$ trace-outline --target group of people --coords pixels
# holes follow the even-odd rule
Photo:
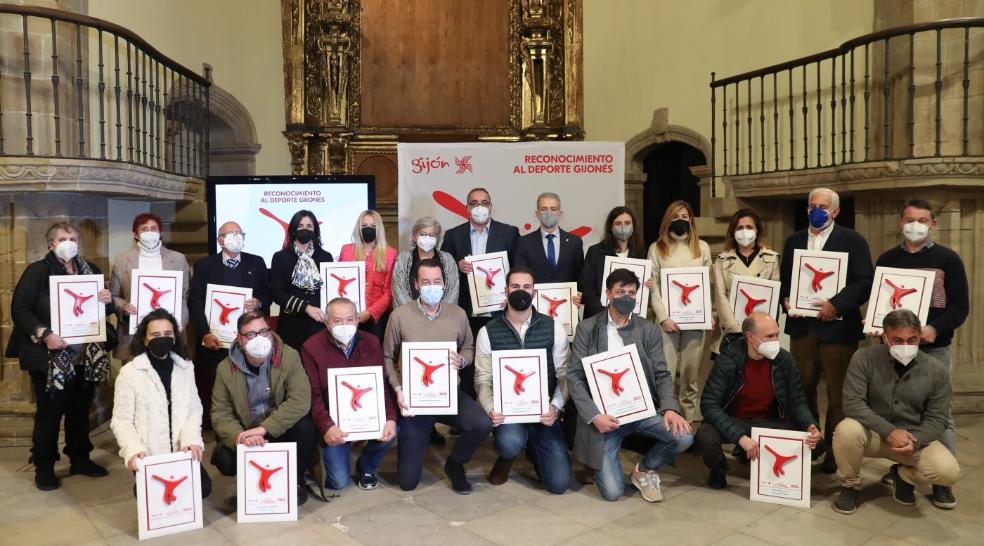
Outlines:
[[[881,344],[863,348],[861,311],[871,288],[873,270],[868,243],[856,232],[837,223],[839,195],[822,187],[809,193],[808,227],[787,238],[781,255],[767,246],[762,218],[752,209],[737,210],[729,223],[722,253],[715,257],[699,235],[692,207],[680,200],[666,208],[656,241],[646,251],[632,210],[617,206],[607,216],[601,241],[584,251],[581,239],[559,227],[564,216],[559,195],[543,192],[535,203],[539,228],[521,237],[517,228],[493,219],[491,193],[479,187],[467,193],[469,220],[445,232],[433,217],[413,223],[409,250],[399,252],[387,244],[381,216],[372,210],[361,213],[339,260],[366,262],[365,310],[340,297],[320,308],[320,264],[335,259],[322,245],[320,224],[313,211],[299,210],[289,222],[287,242],[267,268],[263,258],[244,252],[246,235],[235,221],[218,227],[220,252],[196,262],[191,276],[185,257],[162,246],[160,218],[141,213],[132,224],[136,247],[115,258],[109,290],[99,292],[98,300],[120,319],[109,342],[70,346],[50,330],[48,276],[100,272],[79,254],[79,230],[66,222],[53,225],[47,233],[48,253],[25,270],[11,304],[15,330],[9,350],[30,373],[38,403],[32,451],[38,489],[49,490],[60,486],[54,471],[62,415],[71,473],[102,477],[107,471],[89,459],[87,416],[95,385],[108,376],[110,349],[125,363],[116,381],[112,427],[127,467],[136,471],[140,457],[184,450],[201,459],[203,416],[208,415],[218,441],[210,462],[225,476],[236,474],[235,446],[296,441],[299,468],[308,469],[319,450],[325,469],[325,487],[375,489],[380,461],[397,442],[397,478],[400,489],[413,490],[419,484],[428,443],[445,440],[433,430],[436,422],[452,426],[458,435],[443,468],[455,493],[473,491],[464,467],[490,434],[498,457],[487,478],[494,485],[507,482],[513,461],[524,451],[546,490],[561,495],[571,486],[570,450],[590,470],[604,500],[622,497],[625,481],[619,457],[622,441],[632,434],[649,437],[649,446],[628,477],[647,502],[663,500],[659,469],[690,448],[701,455],[708,468],[711,488],[726,488],[728,467],[722,444],[734,444],[734,458],[747,463],[761,455],[750,429],[756,426],[804,431],[825,473],[837,472],[843,487],[833,507],[844,514],[856,511],[862,458],[883,457],[897,462],[882,480],[893,484],[895,501],[914,504],[914,485],[933,485],[932,503],[944,509],[956,506],[951,487],[958,477],[949,372],[949,344],[968,313],[968,281],[959,255],[932,240],[936,214],[928,202],[913,199],[903,205],[898,224],[904,240],[880,256],[874,265],[937,271],[926,325],[904,308],[886,316]],[[330,416],[327,369],[381,365],[386,383],[383,436],[364,444],[351,470],[352,443]],[[600,412],[591,396],[582,359],[635,343],[658,415],[628,424]],[[533,424],[505,424],[492,403],[492,353],[512,349],[544,349],[547,354],[549,410]],[[460,376],[455,415],[413,415],[402,394],[401,344],[428,341],[455,342],[451,362]],[[787,312],[794,249],[849,252],[846,287],[820,304],[817,318]],[[694,266],[710,268],[716,319],[711,332],[683,330],[670,318],[660,293],[660,269]],[[164,309],[144,316],[133,336],[125,335],[136,312],[128,294],[131,269],[183,270],[182,316],[193,325],[194,338]],[[735,274],[780,281],[790,351],[780,348],[777,318],[757,311],[739,323],[728,304]],[[503,250],[510,259],[502,311],[473,314],[467,278],[472,266],[468,257]],[[241,286],[254,290],[238,322],[236,339],[227,351],[209,330],[204,298],[208,284]],[[584,315],[570,344],[563,324],[532,307],[535,283],[577,282],[575,304]],[[626,268],[603,273],[606,256],[649,259],[654,275],[644,280]],[[634,314],[643,286],[650,288],[653,321]],[[705,341],[711,345],[713,362],[705,386],[699,379]],[[816,392],[822,377],[827,387],[827,409],[822,430]],[[307,500],[303,471],[298,473],[298,500]],[[280,308],[275,327],[268,313],[274,302]],[[211,482],[202,466],[203,495]],[[193,342],[196,362],[187,359]]]

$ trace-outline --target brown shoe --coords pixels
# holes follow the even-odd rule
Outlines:
[[[488,482],[493,485],[501,485],[508,481],[509,473],[514,459],[506,459],[499,457],[494,464],[488,476]]]

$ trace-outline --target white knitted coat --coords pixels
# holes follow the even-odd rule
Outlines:
[[[120,447],[120,455],[126,464],[133,456],[142,452],[149,456],[171,453],[195,445],[204,448],[201,431],[203,408],[196,388],[193,363],[171,352],[174,365],[171,380],[171,437],[169,438],[167,395],[160,379],[145,353],[136,357],[122,368],[115,383],[114,406],[111,427]]]

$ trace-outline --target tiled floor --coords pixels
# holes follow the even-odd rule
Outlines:
[[[516,463],[511,481],[500,487],[489,486],[484,477],[495,457],[488,442],[468,468],[476,490],[467,498],[453,494],[440,471],[446,449],[431,449],[421,487],[408,494],[391,485],[395,471],[395,453],[386,458],[380,488],[366,493],[352,487],[327,503],[313,499],[301,508],[299,522],[278,524],[236,524],[233,500],[235,481],[209,469],[216,487],[205,505],[205,529],[152,541],[163,544],[358,544],[375,545],[426,544],[430,546],[480,544],[594,546],[614,544],[725,544],[732,546],[763,544],[855,545],[984,544],[984,439],[984,416],[964,416],[957,419],[962,479],[954,490],[960,506],[951,512],[936,509],[921,495],[914,509],[893,503],[888,488],[876,482],[889,464],[883,460],[869,460],[864,472],[867,483],[859,512],[852,516],[838,515],[829,506],[839,487],[835,480],[816,471],[813,476],[813,505],[811,510],[748,502],[747,469],[733,470],[727,491],[713,491],[704,486],[705,471],[695,456],[682,455],[677,467],[662,472],[666,501],[657,505],[647,504],[631,488],[619,502],[602,502],[594,485],[577,485],[563,496],[550,495],[531,480],[531,469],[525,461]],[[25,448],[0,448],[0,544],[122,544],[136,542],[136,506],[131,492],[132,478],[119,461],[110,431],[96,433],[94,460],[110,466],[111,477],[102,479],[67,476],[67,462],[60,465],[63,487],[53,493],[36,491]],[[639,457],[632,452],[623,452],[626,471]]]

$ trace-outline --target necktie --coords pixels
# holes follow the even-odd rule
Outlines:
[[[553,240],[556,234],[547,234],[547,260],[549,264],[552,268],[556,268],[556,254],[554,242]]]
[[[229,268],[233,269],[237,268],[240,262],[240,260],[236,259],[228,259],[226,263]]]

